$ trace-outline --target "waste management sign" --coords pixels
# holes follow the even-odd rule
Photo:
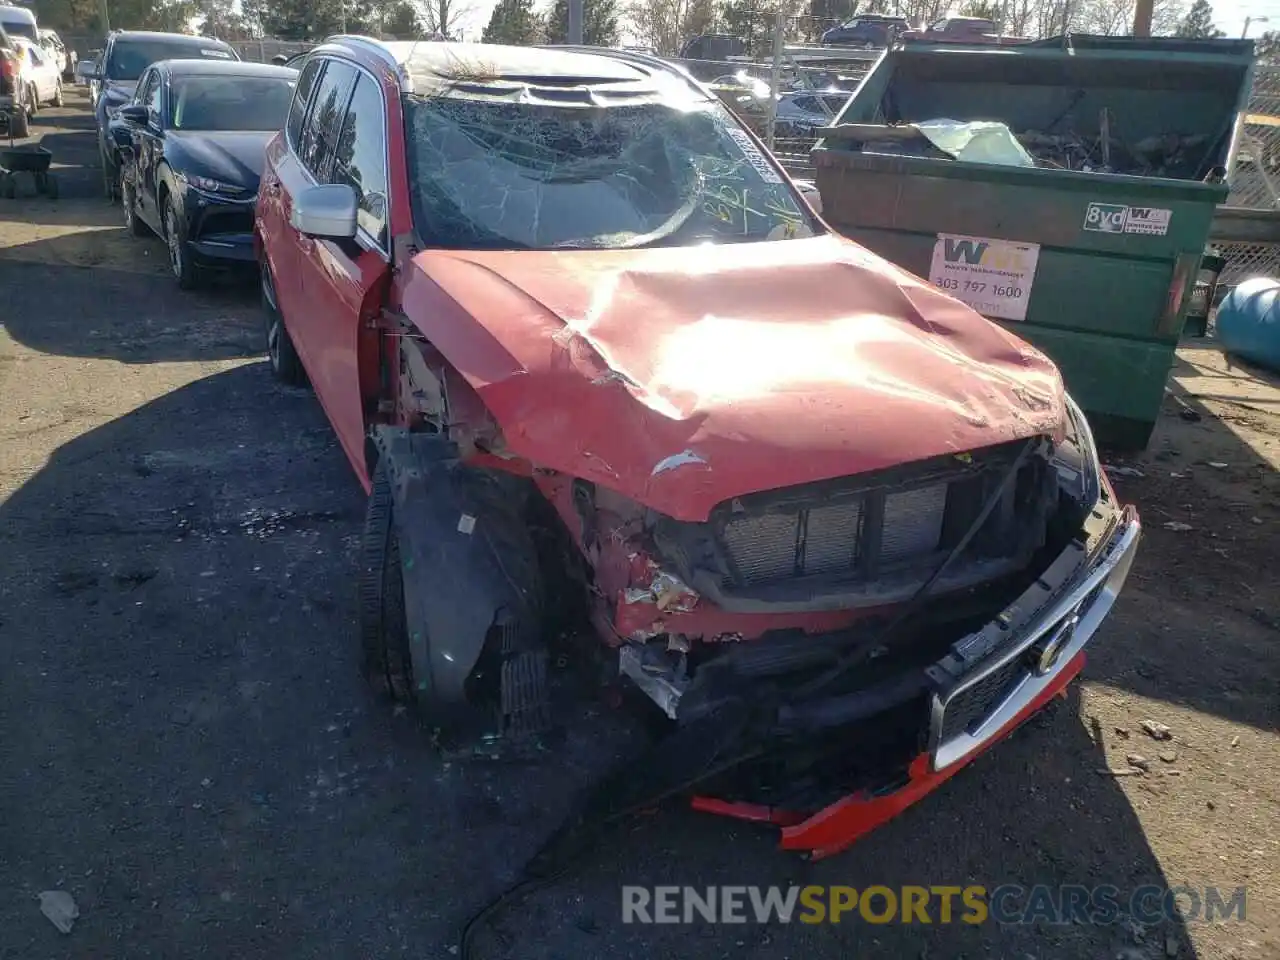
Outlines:
[[[988,317],[1016,321],[1024,321],[1037,267],[1040,248],[1037,244],[1013,242],[997,239],[946,234],[938,234],[933,251],[929,279],[935,286]]]

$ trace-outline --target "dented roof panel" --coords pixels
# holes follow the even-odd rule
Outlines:
[[[679,520],[704,520],[717,503],[748,493],[848,475],[1060,430],[1064,411],[1063,386],[1055,367],[1040,352],[923,282],[840,237],[825,237],[719,246],[598,251],[427,251],[414,259],[403,295],[406,313],[470,383],[501,426],[509,450],[539,465],[597,482]]]

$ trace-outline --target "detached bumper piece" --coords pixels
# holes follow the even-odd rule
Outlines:
[[[1085,525],[1085,538],[1072,543],[1028,589],[986,626],[962,638],[918,680],[908,677],[853,695],[780,713],[783,731],[773,730],[767,751],[757,750],[731,781],[741,788],[720,796],[694,796],[694,809],[782,826],[782,848],[807,851],[816,859],[838,853],[933,790],[985,749],[1010,733],[1061,693],[1084,667],[1086,647],[1111,609],[1130,571],[1140,536],[1140,522],[1133,508],[1118,510],[1108,505],[1095,510]],[[729,780],[703,780],[701,787],[711,793]],[[763,755],[773,764],[768,786],[759,759]],[[839,724],[819,730],[812,720],[827,717]],[[803,736],[794,733],[796,718],[806,719]],[[785,731],[789,715],[793,733]]]

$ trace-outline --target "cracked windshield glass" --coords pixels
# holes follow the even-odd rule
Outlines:
[[[432,247],[508,249],[607,249],[788,239],[812,235],[816,226],[788,183],[719,103],[673,106],[649,101],[611,106],[521,103],[454,96],[409,96],[407,112],[415,212],[424,241]]]

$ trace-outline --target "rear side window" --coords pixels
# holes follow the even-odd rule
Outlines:
[[[385,122],[382,96],[375,82],[362,73],[358,78],[338,143],[331,176],[331,182],[350,184],[358,196],[358,224],[380,245],[385,246],[386,221]]]
[[[337,60],[330,60],[318,85],[304,124],[298,152],[301,161],[319,183],[326,181],[346,111],[347,105],[356,76],[356,68]]]
[[[299,75],[286,123],[288,143],[295,151],[299,149],[304,122],[311,95],[324,63],[320,58],[307,63]]]

